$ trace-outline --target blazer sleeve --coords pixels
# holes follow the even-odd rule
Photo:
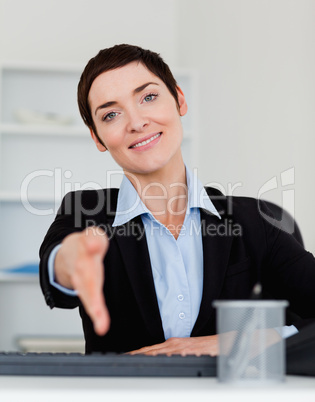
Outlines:
[[[76,224],[75,206],[78,195],[76,192],[71,192],[65,196],[58,211],[55,219],[48,230],[39,251],[40,259],[40,283],[46,302],[50,307],[73,308],[77,307],[80,303],[79,298],[74,296],[67,295],[60,291],[50,284],[48,273],[48,260],[51,253],[55,246],[61,243],[66,236],[72,233],[83,230],[82,224]]]
[[[50,227],[44,239],[39,251],[40,257],[40,283],[46,302],[50,307],[73,308],[81,305],[79,298],[74,296],[67,295],[60,291],[50,284],[48,273],[48,261],[50,254],[54,247],[62,242],[65,237],[72,233],[81,231],[90,226],[101,226],[106,232],[110,231],[112,222],[115,217],[118,193],[118,189],[112,189],[90,190],[77,191],[68,193],[63,199],[54,221]]]

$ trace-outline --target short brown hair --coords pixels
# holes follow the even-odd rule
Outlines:
[[[79,81],[77,94],[79,110],[82,118],[85,124],[94,131],[99,140],[93,120],[88,99],[90,89],[94,80],[102,73],[111,70],[124,66],[134,61],[138,61],[143,64],[146,68],[163,81],[174,98],[179,108],[177,89],[177,83],[167,64],[163,60],[159,54],[142,48],[137,46],[125,44],[121,44],[101,50],[98,54],[89,61],[84,70]]]

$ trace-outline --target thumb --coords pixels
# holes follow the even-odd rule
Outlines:
[[[88,252],[92,254],[98,254],[101,256],[99,257],[104,257],[105,254],[108,248],[108,239],[106,234],[101,228],[97,227],[89,227],[84,233],[84,237],[85,245],[87,249]]]

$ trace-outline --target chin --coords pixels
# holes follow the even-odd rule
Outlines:
[[[179,156],[178,151],[180,152],[180,158],[181,156],[181,151],[179,146],[173,153],[169,148],[169,152],[166,151],[157,153],[153,156],[153,154],[149,155],[140,155],[134,160],[129,160],[128,166],[126,163],[120,164],[117,160],[116,162],[122,167],[125,172],[129,172],[135,174],[151,174],[157,172],[162,169],[171,162],[176,159],[177,161]]]

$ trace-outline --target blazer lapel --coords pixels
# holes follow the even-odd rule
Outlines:
[[[157,340],[156,342],[161,342],[165,340],[154,284],[149,253],[143,224],[140,215],[124,225],[123,235],[119,235],[119,229],[115,237],[119,246],[129,279],[131,283],[137,303],[147,327],[153,338]]]
[[[219,297],[223,284],[226,270],[228,263],[232,241],[232,237],[228,230],[229,221],[221,214],[221,220],[208,212],[201,209],[201,223],[203,247],[204,270],[203,285],[203,292],[199,314],[195,324],[191,335],[196,336],[206,324],[214,312],[212,302]]]

